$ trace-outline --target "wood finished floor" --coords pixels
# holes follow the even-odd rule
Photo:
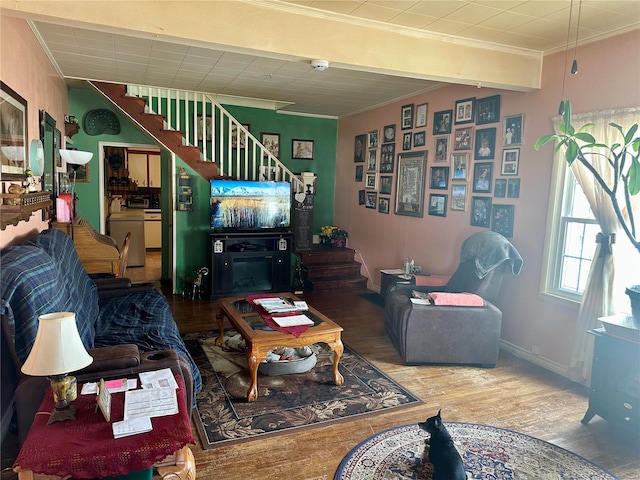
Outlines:
[[[491,425],[516,431],[546,440],[590,460],[625,480],[640,479],[640,441],[617,432],[597,416],[586,426],[579,423],[588,405],[587,389],[523,360],[501,351],[498,367],[491,369],[450,366],[404,366],[384,330],[383,309],[351,293],[306,293],[304,299],[344,327],[343,341],[421,399],[424,404],[396,412],[367,416],[326,426],[210,450],[203,450],[199,444],[192,448],[197,463],[197,478],[234,480],[265,479],[307,480],[332,479],[341,460],[356,445],[373,434],[392,427],[421,421],[441,409],[445,421],[459,421]],[[207,300],[191,301],[178,296],[170,296],[170,303],[181,332],[203,331],[215,328],[216,302]]]

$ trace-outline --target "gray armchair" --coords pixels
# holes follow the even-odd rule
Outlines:
[[[415,285],[399,284],[385,297],[385,325],[387,333],[406,364],[472,364],[487,367],[494,367],[498,359],[502,312],[492,304],[498,294],[505,271],[510,270],[515,275],[519,274],[523,261],[515,247],[503,235],[490,231],[484,231],[475,234],[466,239],[461,246],[460,263],[457,269],[444,287],[423,287]],[[456,293],[475,293],[484,299],[484,306],[478,307],[415,305],[410,300],[412,289],[424,292],[441,291]]]

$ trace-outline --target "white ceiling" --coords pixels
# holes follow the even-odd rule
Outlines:
[[[440,87],[442,83],[415,78],[332,67],[323,72],[315,72],[308,64],[299,61],[225,51],[173,41],[155,40],[143,35],[108,33],[80,27],[36,21],[32,24],[64,77],[150,85],[283,102],[279,105],[285,111],[340,117]],[[345,22],[369,23],[383,27],[426,32],[431,35],[486,42],[493,48],[519,48],[541,53],[551,53],[565,49],[569,35],[571,48],[576,40],[576,27],[579,14],[578,43],[585,43],[640,28],[640,1],[596,0],[550,0],[497,0],[455,1],[420,0],[284,0],[291,8],[302,9],[310,16],[327,15]],[[571,10],[571,27],[568,31]]]

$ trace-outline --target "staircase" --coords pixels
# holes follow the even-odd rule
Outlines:
[[[118,107],[120,111],[142,127],[163,146],[174,153],[205,179],[220,178],[230,178],[246,180],[273,180],[290,182],[294,193],[304,192],[304,186],[301,180],[288,169],[241,124],[207,93],[134,85],[126,85],[93,81],[91,85],[100,93]]]
[[[338,248],[315,245],[312,251],[299,253],[302,263],[302,275],[305,289],[316,291],[325,291],[355,289],[367,289],[367,278],[360,274],[361,264],[354,260],[355,250],[348,248]]]

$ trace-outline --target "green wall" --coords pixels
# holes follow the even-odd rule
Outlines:
[[[280,161],[293,172],[311,171],[317,175],[316,194],[314,201],[314,232],[318,234],[320,226],[333,223],[333,216],[338,123],[337,119],[320,118],[282,114],[270,110],[233,106],[224,106],[240,123],[249,124],[251,133],[259,140],[262,132],[280,134]],[[117,108],[105,101],[102,96],[91,90],[72,88],[69,92],[69,113],[79,119],[81,131],[73,137],[73,148],[94,152],[94,159],[89,165],[89,183],[77,183],[76,190],[79,198],[78,214],[91,222],[95,228],[99,228],[99,192],[97,164],[99,141],[158,145],[126,118],[119,114]],[[209,182],[191,169],[178,158],[177,167],[184,167],[193,178],[194,212],[177,211],[175,224],[176,238],[176,271],[178,290],[180,291],[185,276],[192,276],[194,268],[206,264],[208,260],[209,206]],[[122,132],[118,135],[106,135],[90,136],[85,133],[82,127],[83,116],[89,111],[98,108],[106,108],[118,114]],[[166,261],[168,257],[170,213],[174,207],[174,201],[166,194],[171,176],[178,172],[168,172],[170,154],[161,148],[163,170],[162,183],[163,196],[161,200],[163,213],[163,278],[169,278],[170,271]],[[314,140],[314,160],[292,160],[292,139]]]

